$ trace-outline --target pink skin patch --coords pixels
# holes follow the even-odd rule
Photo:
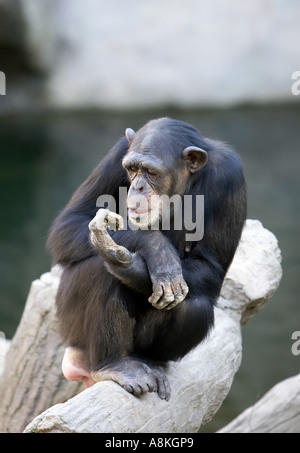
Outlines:
[[[67,347],[63,358],[62,365],[62,371],[67,380],[74,381],[83,381],[83,383],[86,388],[90,387],[96,383],[92,378],[87,366],[83,351],[79,349],[72,347]]]

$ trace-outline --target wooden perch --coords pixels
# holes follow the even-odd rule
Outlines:
[[[248,408],[227,426],[218,431],[220,433],[300,433],[300,373],[277,384],[270,390],[254,405]]]
[[[59,280],[59,273],[56,267],[33,283],[20,325],[14,338],[6,360],[6,365],[0,384],[0,432],[20,432],[35,417],[33,421],[26,427],[25,432],[60,432],[137,433],[141,432],[162,433],[197,432],[201,425],[209,421],[220,407],[230,388],[235,374],[240,365],[242,353],[241,326],[251,319],[254,315],[275,292],[281,279],[281,257],[276,238],[257,221],[248,220],[236,255],[226,277],[215,313],[215,327],[206,340],[178,363],[171,362],[167,373],[172,389],[170,402],[160,400],[157,395],[148,393],[137,399],[112,381],[101,382],[74,396],[79,390],[78,385],[65,380],[61,373],[61,362],[64,347],[55,331],[54,300]]]

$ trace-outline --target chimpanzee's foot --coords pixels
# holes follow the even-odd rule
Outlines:
[[[97,382],[107,380],[112,380],[116,382],[129,392],[137,396],[147,392],[157,392],[159,397],[167,401],[170,399],[171,393],[170,386],[166,376],[161,366],[143,362],[143,361],[129,357],[124,358],[111,363],[99,370],[91,372],[92,379]]]

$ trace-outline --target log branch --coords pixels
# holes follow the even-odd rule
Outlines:
[[[228,425],[217,432],[222,433],[300,433],[300,373],[279,383],[270,390],[254,405],[247,409]]]

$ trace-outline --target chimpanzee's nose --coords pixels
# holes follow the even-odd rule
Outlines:
[[[142,193],[144,189],[144,183],[142,178],[139,177],[138,176],[134,182],[133,188],[137,191],[135,192]]]

